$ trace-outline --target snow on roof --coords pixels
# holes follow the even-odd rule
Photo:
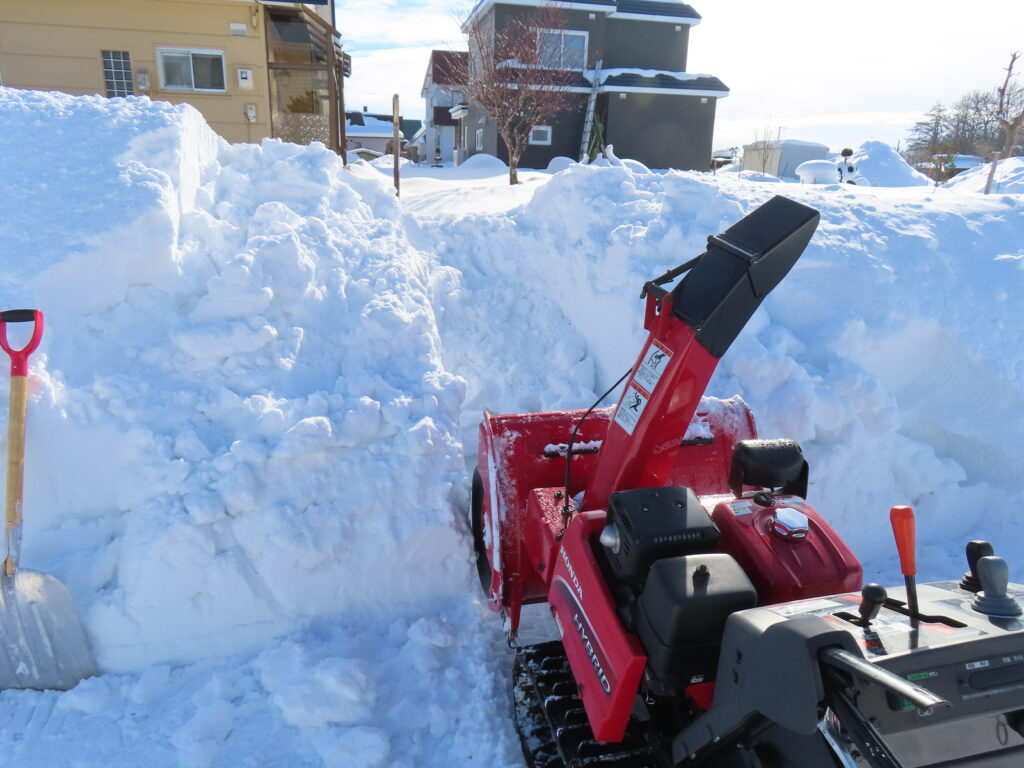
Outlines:
[[[684,3],[673,0],[618,0],[615,12],[611,13],[612,18],[619,15],[654,16],[677,20],[701,20],[701,16],[694,8]]]
[[[744,150],[757,150],[766,148],[771,149],[780,149],[790,147],[796,148],[797,147],[810,148],[828,151],[828,146],[820,143],[794,139],[781,139],[783,140],[757,141],[744,145]]]
[[[585,0],[581,2],[569,2],[562,0],[554,0],[553,6],[562,9],[584,11],[598,11],[606,14],[613,19],[617,17],[634,18],[646,18],[658,21],[668,21],[687,24],[698,24],[702,17],[693,7],[678,0]],[[463,32],[467,31],[469,24],[473,18],[486,12],[489,8],[497,3],[532,7],[544,5],[547,0],[479,0],[463,23]]]
[[[607,68],[600,70],[599,83],[604,84],[609,78],[630,75],[645,78],[654,78],[660,76],[669,77],[681,81],[688,81],[700,78],[714,78],[708,74],[690,73],[683,71],[676,71],[636,68]],[[596,70],[586,70],[583,75],[593,84],[596,74]]]
[[[363,113],[362,117],[363,125],[353,124],[352,119],[346,119],[346,135],[350,137],[354,137],[358,136],[366,138],[393,138],[393,123],[389,121],[384,121]],[[401,131],[399,133],[400,138],[405,138]]]
[[[635,90],[676,91],[693,91],[700,95],[728,96],[729,88],[718,78],[708,74],[692,73],[675,71],[633,68],[610,68],[599,70],[586,70],[582,75],[591,83],[595,82],[607,91]]]

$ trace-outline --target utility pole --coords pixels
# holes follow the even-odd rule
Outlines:
[[[400,198],[400,175],[399,160],[401,147],[400,142],[399,94],[393,94],[393,141],[392,146],[394,162],[394,184],[396,191],[396,196]]]
[[[339,122],[338,130],[339,136],[339,149],[341,156],[343,165],[347,165],[347,119],[345,109],[344,82],[350,70],[351,57],[342,50],[340,67],[335,67],[336,76],[340,68],[340,77],[338,77],[338,96]]]

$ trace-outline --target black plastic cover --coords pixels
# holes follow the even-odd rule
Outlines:
[[[651,566],[646,585],[639,598],[638,633],[647,655],[650,672],[663,685],[683,687],[693,682],[714,680],[725,622],[733,612],[755,607],[757,603],[756,590],[741,567],[730,554],[717,553],[683,556],[660,560]]]
[[[820,215],[816,210],[780,196],[775,196],[721,234],[709,238],[707,252],[673,291],[673,313],[695,330],[697,339],[714,357],[722,357],[764,299],[786,275],[806,248],[819,222]]]
[[[780,490],[806,499],[809,469],[801,448],[796,441],[783,439],[769,440],[748,440],[738,442],[733,452],[729,481],[730,490],[738,499],[742,494],[743,486],[757,486]]]
[[[626,586],[633,594],[638,594],[643,586],[652,563],[662,558],[688,554],[706,553],[715,551],[720,532],[691,489],[678,486],[661,487],[629,490],[612,494],[609,503],[608,522],[614,524],[618,530],[620,545],[617,553],[603,547],[614,594],[617,586]]]

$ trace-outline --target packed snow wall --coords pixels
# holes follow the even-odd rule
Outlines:
[[[43,345],[33,364],[34,393],[29,415],[24,563],[61,577],[75,596],[104,670],[116,670],[254,649],[309,617],[374,610],[375,604],[414,603],[463,589],[466,553],[452,520],[453,489],[461,489],[465,472],[454,429],[466,384],[443,369],[433,309],[430,260],[406,241],[397,204],[374,170],[343,171],[339,158],[321,147],[229,145],[214,136],[193,109],[139,100],[78,99],[0,90],[0,145],[6,193],[0,198],[0,239],[4,262],[0,305],[42,307],[48,320]]]

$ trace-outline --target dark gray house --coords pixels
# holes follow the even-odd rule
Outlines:
[[[708,170],[711,160],[716,101],[727,96],[730,90],[715,76],[687,73],[687,55],[690,30],[702,17],[690,6],[674,0],[588,0],[584,2],[558,2],[557,7],[565,11],[565,29],[538,31],[538,35],[559,35],[562,67],[579,71],[580,77],[571,90],[578,99],[578,108],[552,118],[549,125],[535,127],[519,166],[543,169],[554,156],[583,157],[595,130],[601,130],[604,144],[613,144],[618,157],[635,159],[652,168]],[[507,153],[494,124],[481,106],[471,104],[460,114],[462,159],[482,151],[507,161]],[[544,0],[480,0],[465,24],[479,20],[488,29],[501,29],[503,24],[544,4]]]

